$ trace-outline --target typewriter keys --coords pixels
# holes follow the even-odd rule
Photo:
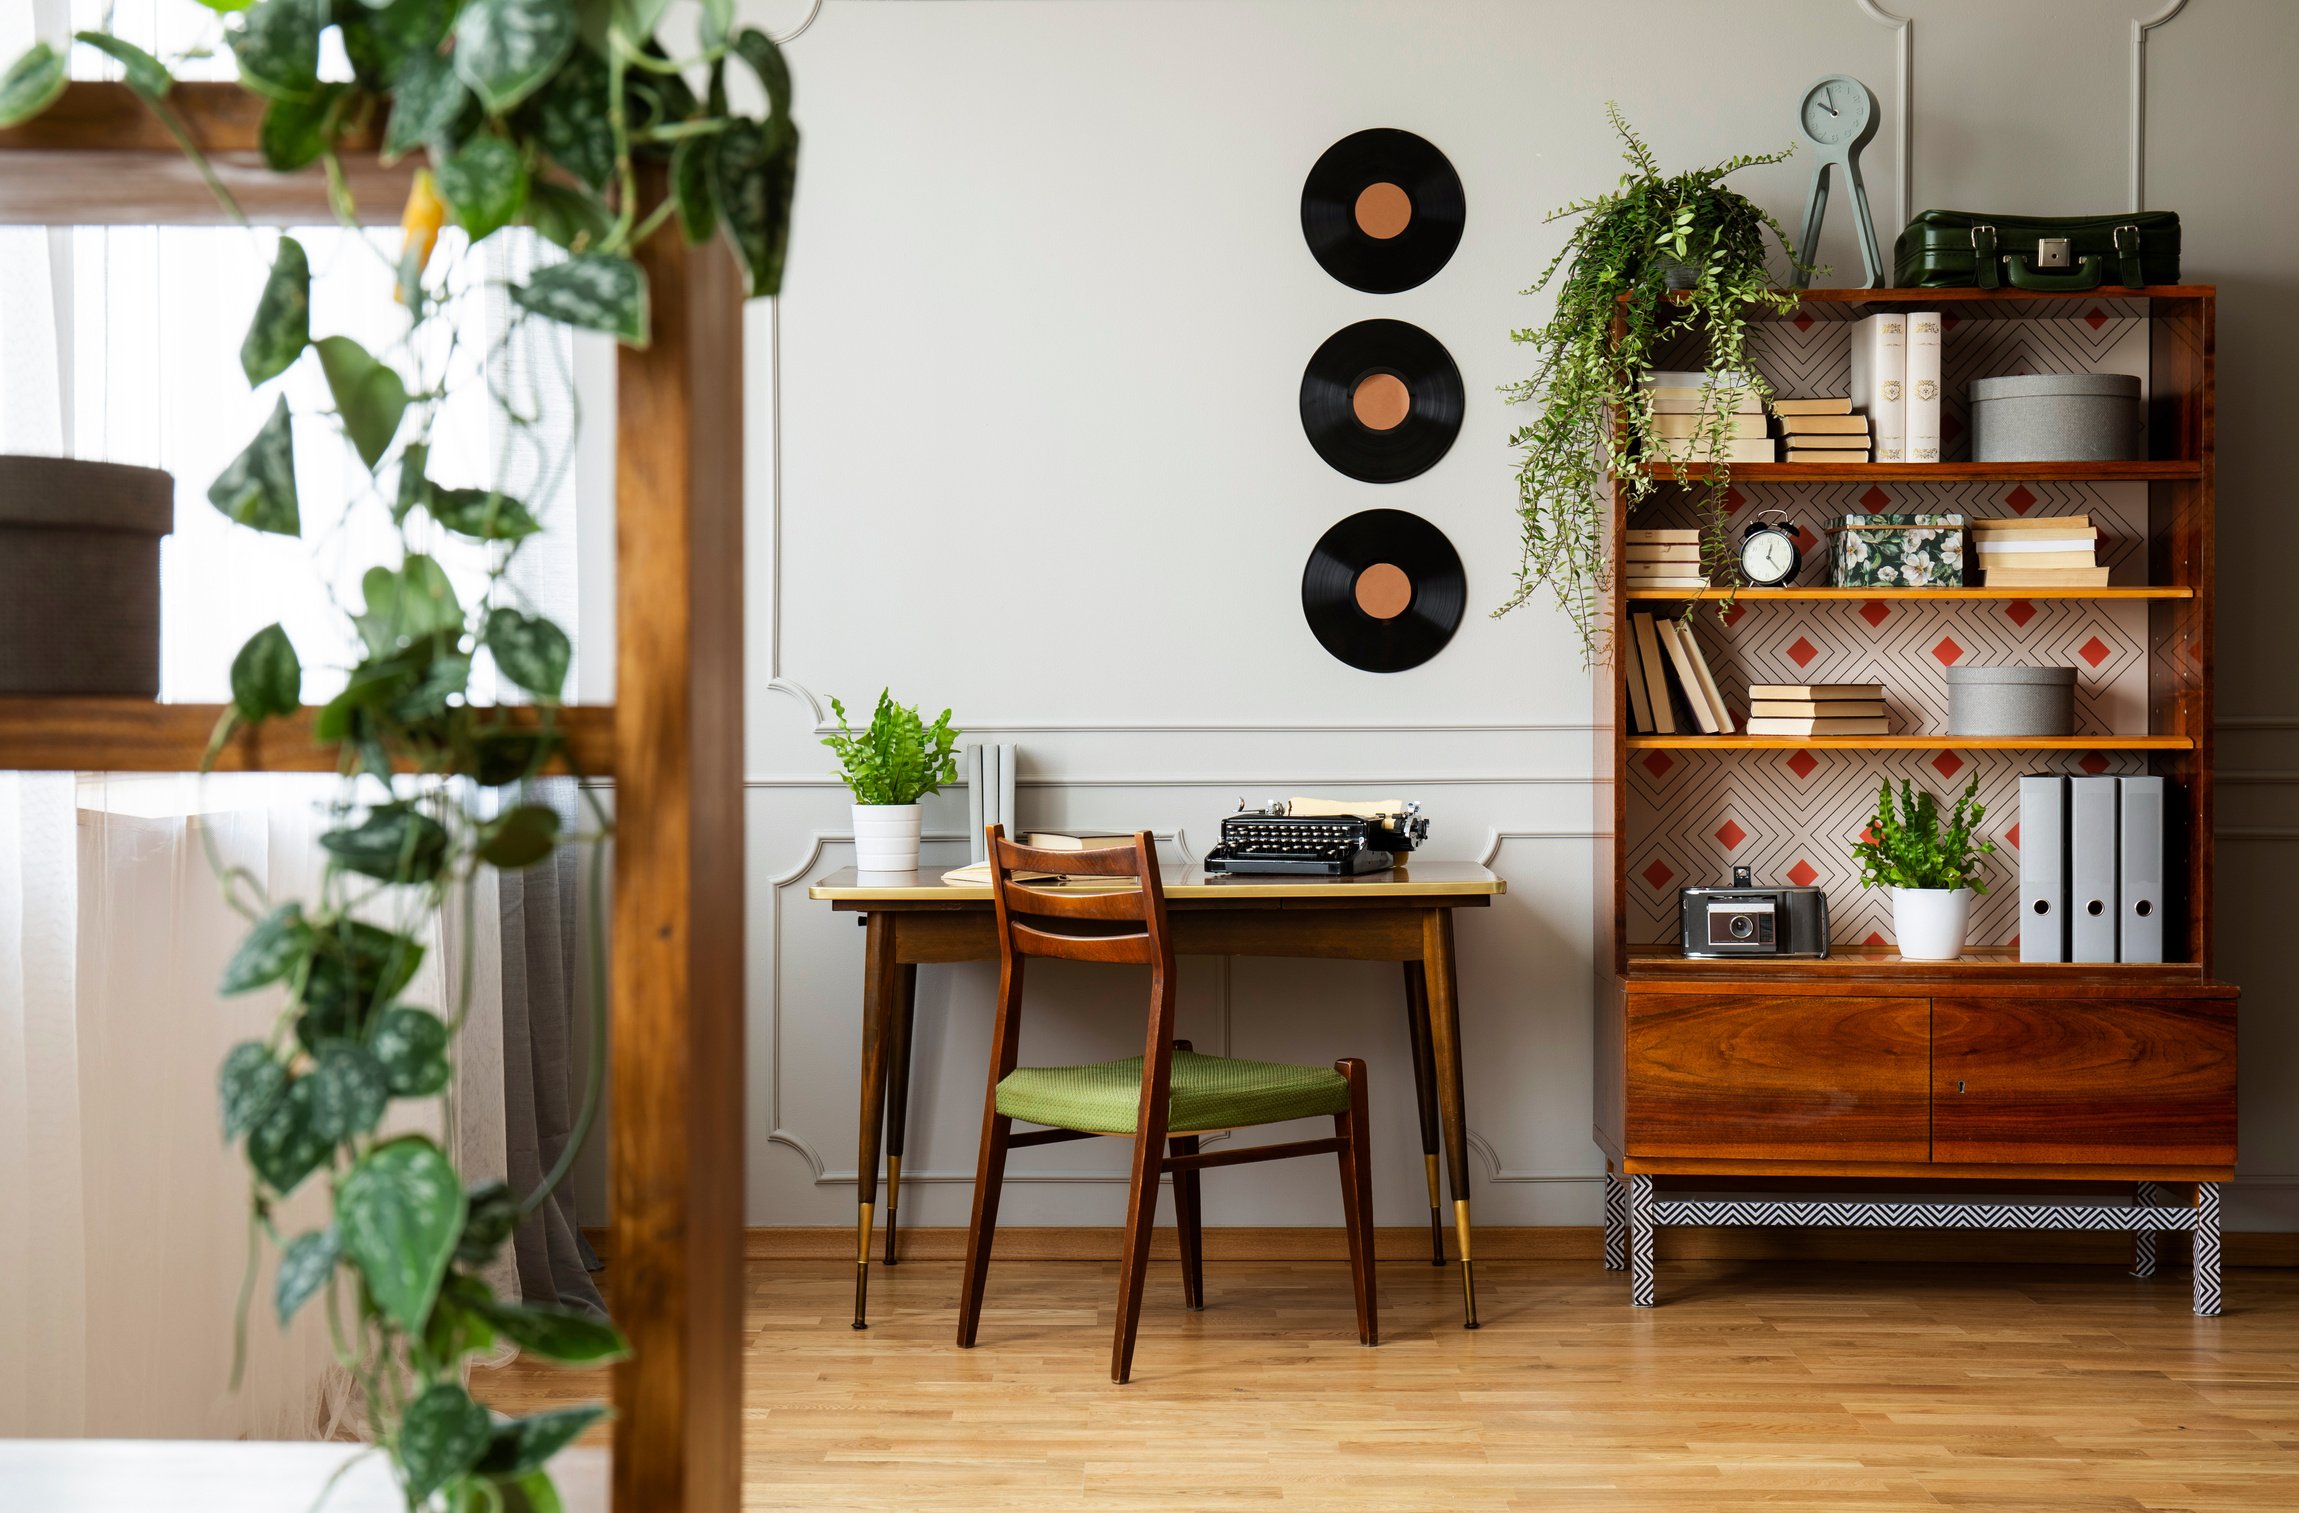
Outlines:
[[[1339,472],[1362,481],[1386,484],[1412,478],[1432,467],[1447,453],[1461,426],[1465,393],[1458,369],[1440,342],[1421,328],[1396,320],[1374,319],[1347,326],[1319,346],[1305,370],[1300,393],[1301,422],[1315,451]]]
[[[1302,577],[1303,613],[1319,642],[1340,661],[1368,671],[1391,672],[1418,666],[1441,651],[1457,627],[1465,606],[1465,578],[1459,557],[1444,534],[1426,519],[1400,510],[1376,509],[1352,515],[1329,529],[1311,552]]]
[[[1360,131],[1337,141],[1313,165],[1302,191],[1301,216],[1304,237],[1316,261],[1339,282],[1368,293],[1394,293],[1420,285],[1444,267],[1459,245],[1466,216],[1462,181],[1442,152],[1422,137],[1389,127]]]

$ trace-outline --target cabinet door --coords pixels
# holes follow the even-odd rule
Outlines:
[[[1958,1162],[2231,1165],[2235,1158],[2235,1001],[2229,998],[2091,999],[1944,998],[1933,1001],[1934,1160]]]
[[[1923,1161],[1929,1158],[1929,1001],[1922,997],[1868,997],[1657,994],[1631,991],[1626,1018],[1627,1155],[1760,1160]]]

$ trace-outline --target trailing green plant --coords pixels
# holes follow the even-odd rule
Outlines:
[[[951,710],[945,709],[929,726],[914,707],[894,703],[888,689],[882,691],[869,724],[856,732],[843,705],[833,696],[831,703],[841,728],[821,741],[839,756],[842,777],[860,805],[908,805],[958,779],[955,744],[961,732],[951,726]]]
[[[1979,873],[1983,858],[1995,852],[1995,844],[1975,834],[1987,811],[1976,799],[1978,782],[1975,775],[1943,819],[1934,796],[1902,779],[1897,807],[1889,778],[1881,782],[1876,810],[1852,850],[1862,869],[1862,886],[1942,890],[1967,888],[1984,895],[1988,886]]]
[[[534,321],[648,343],[648,281],[633,252],[654,235],[728,239],[754,296],[780,291],[797,157],[790,74],[772,39],[733,24],[732,0],[704,0],[700,52],[674,58],[655,36],[668,0],[206,0],[244,88],[262,99],[261,155],[278,172],[321,168],[336,218],[371,249],[341,161],[348,143],[378,140],[386,164],[417,154],[396,255],[378,250],[373,293],[404,308],[406,329],[383,351],[311,330],[311,260],[282,234],[239,355],[251,387],[274,385],[309,354],[332,404],[300,415],[281,394],[252,440],[207,491],[220,513],[260,533],[303,536],[309,502],[298,488],[294,442],[315,426],[340,431],[364,482],[340,507],[386,512],[397,550],[365,572],[348,619],[358,650],[342,690],[315,714],[340,776],[316,897],[283,900],[209,850],[228,901],[251,925],[224,972],[223,994],[282,991],[285,1002],[268,1036],[233,1046],[218,1075],[222,1130],[250,1165],[249,1269],[237,1323],[242,1339],[262,1247],[278,1248],[273,1304],[282,1326],[320,1298],[340,1363],[360,1384],[367,1436],[390,1457],[409,1510],[557,1510],[547,1463],[604,1412],[587,1405],[499,1421],[466,1392],[465,1362],[500,1339],[559,1364],[600,1365],[627,1350],[612,1324],[575,1310],[498,1299],[482,1277],[517,1228],[564,1179],[594,1120],[600,1095],[599,1021],[581,1115],[556,1164],[532,1193],[463,1177],[440,1142],[392,1113],[395,1102],[444,1105],[473,988],[469,955],[438,1006],[408,1002],[429,927],[458,903],[468,928],[480,870],[527,868],[567,841],[600,842],[610,827],[586,788],[587,828],[571,837],[532,785],[567,754],[558,712],[574,648],[563,629],[519,599],[507,571],[543,521],[506,487],[520,456],[545,492],[565,476],[574,444],[542,441],[534,405],[497,363]],[[474,377],[454,365],[456,320],[480,283],[458,273],[480,241],[508,226],[527,225],[567,251],[509,287],[509,320]],[[284,628],[273,623],[247,641],[230,666],[231,700],[203,767],[238,730],[298,713],[304,664]],[[451,387],[483,384],[503,439],[490,479],[435,476],[431,437]],[[115,61],[235,218],[246,220],[183,126],[170,64],[105,31],[76,38]],[[67,54],[40,43],[0,75],[0,128],[33,118],[66,89]],[[537,706],[522,719],[471,702],[473,667],[482,654]],[[329,1222],[292,1236],[278,1230],[279,1204],[317,1178],[329,1186]],[[441,542],[484,561],[483,587],[465,604],[441,560]],[[729,62],[754,74],[767,104],[758,118],[728,109]],[[600,867],[588,889],[593,982],[603,979]],[[319,59],[332,29],[353,77],[323,81]],[[669,188],[650,206],[640,187],[651,164]]]
[[[1720,181],[1741,169],[1780,162],[1793,151],[1733,156],[1716,165],[1667,176],[1614,103],[1606,116],[1622,139],[1628,169],[1612,192],[1557,209],[1547,219],[1581,218],[1564,245],[1525,294],[1538,294],[1556,283],[1556,303],[1545,325],[1511,332],[1513,341],[1540,349],[1534,376],[1503,388],[1509,401],[1539,405],[1542,413],[1510,438],[1524,454],[1517,474],[1523,550],[1515,592],[1494,614],[1507,614],[1547,586],[1581,637],[1585,656],[1595,653],[1596,599],[1608,579],[1605,492],[1616,476],[1624,511],[1646,500],[1663,479],[1688,480],[1687,466],[1662,461],[1647,377],[1663,344],[1701,344],[1714,403],[1704,417],[1704,439],[1721,455],[1733,411],[1746,393],[1771,394],[1749,361],[1746,336],[1751,307],[1791,310],[1796,297],[1779,289],[1767,265],[1767,230],[1794,269],[1795,253],[1778,221]],[[1712,577],[1731,573],[1720,502],[1729,483],[1729,464],[1711,465],[1696,500],[1704,519],[1703,564]]]

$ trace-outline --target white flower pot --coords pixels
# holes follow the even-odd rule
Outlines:
[[[914,872],[918,869],[922,815],[919,803],[904,805],[875,805],[855,804],[851,806],[855,838],[857,869],[866,872]]]
[[[1893,922],[1898,951],[1903,958],[1915,960],[1951,960],[1963,954],[1973,893],[1968,887],[1954,890],[1895,888],[1893,898]]]

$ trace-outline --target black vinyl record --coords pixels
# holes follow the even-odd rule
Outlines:
[[[1364,482],[1389,483],[1412,478],[1434,466],[1445,454],[1461,429],[1465,389],[1458,369],[1441,343],[1419,327],[1397,320],[1373,319],[1342,328],[1317,348],[1304,371],[1299,410],[1307,437],[1320,456],[1336,470]]]
[[[1458,246],[1466,217],[1462,181],[1442,152],[1418,135],[1388,127],[1356,132],[1331,146],[1312,168],[1302,190],[1301,217],[1305,240],[1320,265],[1337,280],[1367,293],[1394,293],[1420,285],[1444,267]]]
[[[1313,549],[1304,568],[1301,593],[1305,616],[1318,641],[1337,659],[1366,671],[1393,672],[1415,667],[1435,656],[1454,634],[1465,608],[1465,577],[1458,554],[1441,530],[1418,515],[1391,509],[1373,509],[1347,517],[1328,530]]]

